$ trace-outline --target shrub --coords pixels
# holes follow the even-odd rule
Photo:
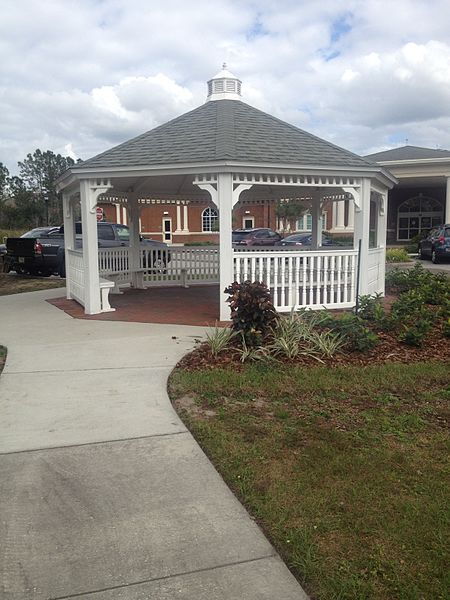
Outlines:
[[[426,336],[433,326],[434,312],[424,304],[424,295],[418,290],[412,289],[401,294],[397,300],[392,304],[391,317],[393,321],[401,330],[399,337],[400,341],[415,346],[421,346]]]
[[[345,342],[342,336],[338,333],[327,331],[317,331],[316,328],[320,323],[320,316],[312,311],[301,310],[298,314],[291,313],[289,317],[281,317],[277,322],[272,335],[272,341],[267,348],[270,353],[277,357],[281,357],[293,359],[299,356],[306,356],[320,360],[320,357],[332,357],[335,353],[341,349]]]
[[[209,347],[212,355],[216,356],[229,347],[232,339],[236,336],[236,332],[228,327],[216,327],[212,331],[206,333],[206,343]]]
[[[386,250],[386,261],[390,263],[408,262],[412,261],[408,255],[407,251],[403,248],[391,248]]]
[[[363,295],[358,298],[358,309],[357,313],[359,317],[373,325],[377,330],[387,331],[392,329],[394,325],[389,314],[387,314],[382,304],[382,298],[380,294],[372,295]]]
[[[323,315],[322,325],[335,332],[341,334],[347,348],[352,351],[357,351],[364,352],[369,350],[376,346],[378,342],[378,336],[366,326],[363,320],[360,316],[350,313],[345,313],[339,317],[332,316],[328,312]]]
[[[431,304],[439,305],[445,303],[446,299],[450,297],[450,279],[444,274],[434,274],[424,269],[420,263],[416,263],[414,267],[410,269],[394,269],[386,274],[386,284],[389,290],[395,293],[400,293],[412,290],[420,290],[424,302]]]
[[[218,246],[218,242],[206,241],[201,241],[197,242],[186,242],[184,243],[184,247],[210,246]]]
[[[226,301],[230,304],[232,325],[233,330],[237,332],[242,332],[247,345],[252,346],[260,345],[271,329],[278,317],[275,309],[272,303],[269,290],[264,283],[246,281],[242,283],[235,282],[225,289],[224,292],[230,295]]]

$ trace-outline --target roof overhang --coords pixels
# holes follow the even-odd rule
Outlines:
[[[350,177],[369,178],[375,179],[384,186],[390,189],[397,183],[396,177],[379,165],[370,165],[358,167],[338,166],[260,163],[252,163],[233,161],[207,162],[209,163],[172,164],[153,166],[120,167],[105,169],[99,169],[85,168],[81,165],[73,167],[60,176],[57,182],[57,191],[65,190],[69,192],[77,187],[79,181],[83,179],[133,179],[182,175],[193,175],[236,172],[250,174],[255,173],[287,175],[309,175],[313,174],[327,176],[337,175]]]

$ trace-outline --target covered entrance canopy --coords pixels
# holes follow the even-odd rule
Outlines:
[[[142,207],[152,203],[181,201],[202,202],[210,199],[219,209],[219,278],[221,291],[235,279],[256,279],[266,281],[278,296],[278,306],[284,310],[303,305],[351,306],[355,299],[356,249],[361,239],[360,293],[383,292],[387,192],[396,180],[381,167],[244,103],[240,95],[241,82],[224,68],[218,75],[208,82],[208,99],[204,105],[169,122],[73,167],[59,179],[59,189],[63,192],[68,297],[82,302],[88,315],[108,310],[108,302],[101,302],[108,284],[100,279],[95,205],[106,202],[121,203],[127,207],[131,241],[125,268],[133,285],[142,285],[141,272],[146,271],[139,248],[139,214]],[[304,203],[311,209],[313,238],[312,252],[238,252],[233,250],[231,238],[233,208],[238,201],[257,202],[271,199]],[[354,206],[354,250],[330,252],[321,249],[320,217],[325,203],[341,201],[350,197]],[[74,221],[74,204],[80,201],[83,230],[83,250],[75,250]],[[220,320],[229,320],[229,306],[221,299]]]

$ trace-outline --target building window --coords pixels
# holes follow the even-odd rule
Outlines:
[[[208,207],[203,211],[202,216],[202,232],[211,232],[218,231],[218,212],[216,209]]]
[[[402,203],[398,208],[397,227],[397,237],[398,241],[407,241],[413,238],[419,234],[423,234],[429,231],[433,227],[442,223],[444,216],[443,208],[440,202],[430,197],[420,195],[409,199]]]
[[[296,230],[300,232],[312,232],[312,215],[308,212],[303,215],[297,219],[296,226]],[[320,226],[322,229],[325,222],[325,213],[320,218]]]

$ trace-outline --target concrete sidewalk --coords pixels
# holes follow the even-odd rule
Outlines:
[[[0,381],[0,599],[34,599],[145,600],[306,599],[306,595],[248,514],[234,497],[173,410],[166,393],[166,380],[174,365],[204,332],[196,327],[76,320],[44,301],[62,295],[62,289],[0,297],[0,343],[8,347],[8,359]]]

